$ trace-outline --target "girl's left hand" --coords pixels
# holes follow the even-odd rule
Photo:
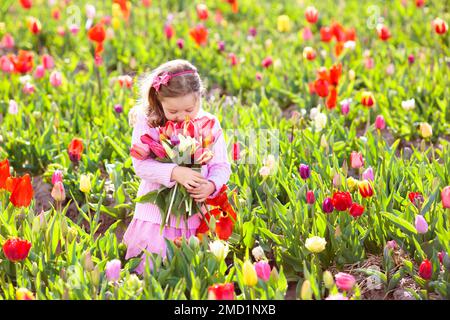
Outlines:
[[[215,184],[210,181],[205,182],[207,183],[203,183],[199,186],[195,188],[187,188],[187,190],[190,194],[192,198],[198,202],[204,202],[215,190]]]

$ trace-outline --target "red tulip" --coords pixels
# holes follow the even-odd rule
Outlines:
[[[233,143],[233,161],[238,161],[240,157],[240,146],[238,142],[234,142],[236,143]]]
[[[329,81],[329,72],[326,67],[321,66],[317,71],[317,78],[320,79],[324,80]]]
[[[342,192],[338,191],[333,194],[332,201],[334,208],[339,211],[345,211],[350,208],[352,204],[352,200],[351,195],[349,192]]]
[[[356,32],[354,28],[350,28],[345,30],[345,41],[356,41]]]
[[[19,73],[24,74],[32,71],[34,66],[33,59],[33,53],[30,51],[23,50],[19,50],[18,56],[10,56],[10,59],[14,66],[14,70]]]
[[[408,195],[409,198],[412,204],[413,202],[414,206],[418,207],[422,204],[424,200],[423,195],[419,192],[410,192]]]
[[[330,110],[335,108],[337,104],[337,91],[336,87],[332,86],[331,92],[326,101],[326,105],[329,110],[330,108]]]
[[[321,37],[321,41],[326,42],[330,42],[332,38],[333,34],[331,28],[327,27],[322,27],[320,30]]]
[[[218,221],[216,221],[216,227],[215,231],[219,239],[227,241],[231,235],[233,231],[234,223],[235,222],[229,214],[225,212],[221,212],[220,216]]]
[[[378,25],[377,27],[377,31],[378,35],[381,40],[386,41],[391,37],[391,34],[387,26],[383,25]]]
[[[208,300],[233,300],[234,298],[234,284],[232,283],[227,283],[225,284],[217,284],[213,285],[208,288]]]
[[[305,12],[305,16],[307,21],[312,24],[316,23],[318,19],[318,11],[315,7],[311,6],[310,6],[306,8]]]
[[[328,82],[322,79],[319,79],[314,82],[314,87],[315,93],[316,93],[321,97],[327,97],[329,92],[328,87]]]
[[[208,31],[206,27],[201,24],[199,24],[194,28],[189,31],[189,33],[191,37],[195,42],[197,46],[204,45],[206,45],[208,36]]]
[[[4,159],[6,160],[0,161],[0,189],[6,189],[6,181],[10,176],[10,168],[8,159]]]
[[[425,4],[425,0],[416,0],[415,3],[416,3],[416,7],[417,7],[419,8],[424,6]]]
[[[83,149],[83,144],[82,139],[77,138],[73,138],[71,142],[68,147],[68,151],[69,157],[72,162],[76,163],[81,160],[81,156]]]
[[[206,5],[204,4],[198,4],[196,7],[197,15],[200,20],[207,20],[208,18],[208,9]]]
[[[41,22],[37,19],[35,18],[31,18],[30,21],[29,28],[32,33],[36,35],[37,34],[39,34],[41,32],[42,28]]]
[[[440,18],[437,18],[432,21],[432,25],[436,33],[440,35],[445,34],[448,30],[448,26],[446,22]]]
[[[16,262],[21,261],[27,258],[29,251],[31,247],[31,242],[27,241],[28,240],[23,240],[17,237],[12,237],[14,238],[9,238],[3,245],[3,251],[6,257],[6,258],[12,262]]]
[[[338,42],[342,42],[346,40],[346,36],[345,31],[341,24],[337,22],[333,22],[330,27],[332,33]]]
[[[365,209],[364,207],[356,203],[353,203],[351,206],[349,211],[350,215],[356,218],[362,215]]]
[[[23,8],[28,10],[29,9],[32,7],[32,0],[20,0],[20,3]]]
[[[22,177],[11,177],[7,178],[6,183],[6,189],[11,193],[9,198],[12,204],[16,207],[28,207],[30,204],[33,197],[33,188],[31,183],[31,179],[29,175],[30,174],[26,174]]]
[[[331,85],[337,86],[342,72],[342,67],[341,63],[339,63],[334,65],[330,68],[329,75],[329,81]]]
[[[427,280],[431,279],[432,275],[432,266],[431,262],[427,259],[424,259],[419,268],[419,274],[423,279]]]

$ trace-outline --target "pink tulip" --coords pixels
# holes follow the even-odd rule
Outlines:
[[[40,79],[44,77],[45,75],[45,67],[42,65],[38,65],[36,68],[34,75],[35,80],[36,79]]]
[[[14,48],[15,42],[14,43],[14,38],[9,34],[8,33],[4,35],[1,41],[1,47],[8,49],[10,49]]]
[[[166,157],[166,153],[164,148],[160,143],[156,142],[152,139],[150,137],[147,133],[146,135],[141,136],[141,142],[148,145],[150,149],[154,154],[157,157],[162,159]]]
[[[425,234],[428,230],[428,225],[426,221],[423,216],[419,214],[419,215],[416,216],[415,221],[415,227],[418,233],[421,234]]]
[[[313,35],[311,29],[309,27],[305,27],[304,29],[303,27],[302,33],[302,37],[304,41],[307,41],[313,38]]]
[[[352,289],[356,282],[356,279],[351,275],[346,273],[340,272],[339,273],[335,275],[336,285],[339,289],[345,291],[349,291]]]
[[[351,154],[350,159],[351,163],[351,167],[357,169],[363,167],[364,163],[363,157],[362,154],[355,151],[354,150]]]
[[[64,26],[59,26],[58,25],[57,30],[58,35],[63,36],[65,35],[65,30]]]
[[[150,154],[150,149],[148,145],[139,142],[135,144],[134,143],[130,151],[130,155],[134,158],[138,159],[139,160],[143,160],[147,158]]]
[[[9,102],[9,106],[8,111],[10,114],[14,115],[18,113],[18,105],[16,101],[11,99]]]
[[[256,72],[255,76],[256,80],[261,81],[263,76],[262,75],[260,72]]]
[[[89,4],[87,6],[86,4],[85,11],[86,9],[86,14],[87,18],[92,20],[94,19],[96,14],[96,10],[94,6]]]
[[[269,66],[273,64],[273,60],[272,57],[268,56],[270,57],[266,57],[264,60],[263,58],[262,65],[264,68],[268,68]]]
[[[80,27],[75,24],[72,24],[69,28],[70,32],[74,35],[75,35],[80,31]]]
[[[306,202],[309,204],[314,204],[315,202],[315,196],[313,191],[309,190],[308,192],[307,190],[306,197]]]
[[[57,201],[61,202],[65,200],[65,191],[63,183],[60,181],[59,181],[55,183],[51,192],[51,195],[55,201]]]
[[[269,263],[266,261],[260,261],[256,263],[254,267],[258,277],[264,281],[265,281],[269,280],[271,272],[271,269]]]
[[[350,107],[351,99],[344,99],[344,100],[340,102],[341,107],[341,111],[343,115],[347,115],[349,112]]]
[[[35,88],[31,83],[27,82],[28,83],[25,83],[22,89],[22,91],[26,94],[31,94],[35,92]]]
[[[59,87],[62,83],[62,76],[60,72],[55,70],[55,71],[52,72],[50,76],[50,82],[53,87]]]
[[[386,247],[390,248],[388,249],[392,249],[394,250],[398,248],[398,245],[395,240],[391,240],[386,242]]]
[[[54,61],[52,57],[53,56],[47,55],[49,54],[44,54],[42,57],[42,63],[45,69],[48,70],[53,68],[54,66]]]
[[[62,182],[63,180],[63,172],[61,170],[57,169],[57,171],[56,169],[52,176],[52,184],[54,185],[58,182]]]
[[[366,169],[362,174],[363,181],[364,180],[369,180],[374,181],[374,175],[372,167],[370,167]]]
[[[395,66],[393,64],[389,64],[386,68],[386,73],[389,75],[393,75],[395,71]]]
[[[179,49],[183,49],[184,47],[184,40],[180,38],[178,39],[177,39],[176,43],[179,48]]]
[[[1,58],[0,56],[0,62],[1,70],[6,73],[12,73],[14,70],[14,66],[10,59],[6,56],[2,56]]]
[[[372,69],[374,66],[374,59],[370,57],[366,57],[364,62],[365,64],[365,68],[368,69]]]
[[[384,117],[382,115],[378,115],[376,118],[375,122],[375,126],[378,130],[382,130],[385,129],[386,125]]]
[[[442,204],[444,208],[450,208],[450,186],[446,186],[441,192],[441,194]]]
[[[108,262],[107,261],[105,270],[106,278],[110,281],[117,281],[120,279],[121,265],[121,261],[117,259],[114,259],[114,260]]]

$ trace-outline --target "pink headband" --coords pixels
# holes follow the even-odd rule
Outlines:
[[[161,85],[167,85],[170,79],[176,76],[177,76],[190,73],[196,73],[196,70],[187,70],[172,74],[171,74],[167,72],[163,72],[162,74],[155,77],[152,84],[152,88],[153,86],[158,93]]]

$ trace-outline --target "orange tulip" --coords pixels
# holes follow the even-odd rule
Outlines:
[[[11,55],[9,60],[13,63],[15,71],[16,72],[23,74],[27,73],[32,71],[34,65],[33,58],[33,53],[30,51],[23,50],[19,50],[18,56],[15,56]]]
[[[341,63],[339,63],[332,66],[329,71],[329,81],[331,85],[337,86],[342,72],[342,67]]]
[[[329,109],[333,109],[336,107],[337,103],[337,91],[336,87],[332,86],[332,88],[330,94],[327,99],[326,104],[327,108]]]

